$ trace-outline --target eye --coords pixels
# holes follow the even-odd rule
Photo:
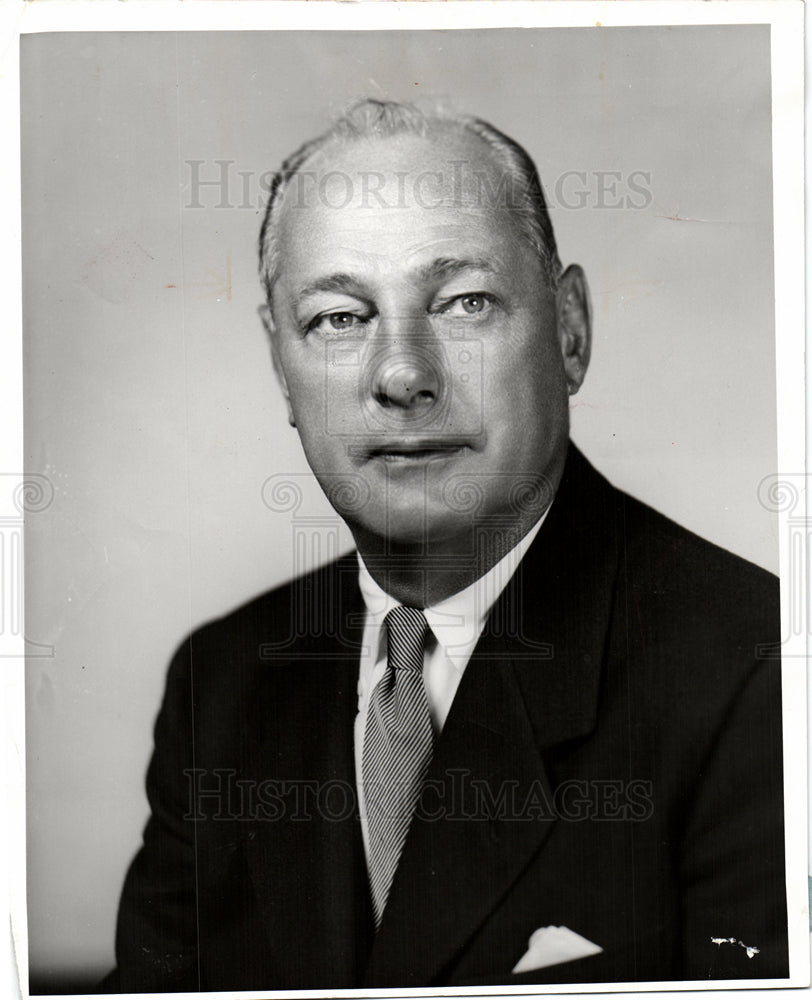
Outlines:
[[[483,295],[472,294],[464,296],[460,300],[460,304],[466,313],[471,314],[480,313],[486,308],[487,302]]]
[[[348,311],[338,311],[317,316],[308,326],[308,331],[314,331],[326,335],[351,332],[366,321],[367,318]]]
[[[448,302],[441,308],[441,312],[452,317],[483,316],[492,308],[494,301],[493,297],[487,293],[475,292],[458,296]]]
[[[340,312],[338,313],[331,313],[324,318],[333,329],[340,332],[351,328],[356,319],[354,314],[347,312]]]

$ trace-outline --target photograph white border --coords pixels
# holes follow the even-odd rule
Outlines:
[[[685,24],[771,24],[776,356],[779,476],[805,476],[804,267],[803,163],[804,159],[803,50],[804,6],[800,0],[664,0],[655,4],[640,0],[570,3],[564,0],[541,3],[524,0],[424,2],[313,3],[296,0],[259,0],[255,2],[113,3],[62,0],[32,4],[11,0],[0,8],[3,83],[0,101],[6,152],[0,170],[11,208],[2,238],[5,334],[0,341],[0,470],[22,474],[22,335],[20,247],[19,36],[26,33],[63,31],[368,30],[605,26]],[[8,861],[8,888],[13,935],[7,971],[0,962],[0,975],[15,994],[27,995],[27,939],[25,913],[24,762],[24,722],[22,638],[0,635],[4,665],[2,685],[7,812],[13,821],[0,827],[0,848]],[[807,871],[807,755],[788,755],[785,771],[788,891],[791,979],[753,983],[757,988],[803,986],[809,984],[809,919],[807,885],[798,873]],[[794,565],[788,514],[780,514],[780,559],[786,660],[783,668],[785,733],[805,728],[807,699],[804,668],[809,625],[788,635],[787,624],[790,599],[807,608],[806,594],[788,593],[790,585],[805,587],[806,567]],[[666,991],[742,989],[738,983],[713,982],[505,988],[503,994],[631,992],[644,996]],[[493,995],[493,988],[375,991],[380,996]],[[235,998],[291,996],[291,991],[229,993]],[[333,996],[370,996],[372,991],[330,991]],[[296,996],[323,997],[322,991],[300,991]],[[179,997],[221,994],[172,994]]]

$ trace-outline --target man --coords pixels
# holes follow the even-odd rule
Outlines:
[[[569,442],[568,397],[580,389],[589,360],[590,308],[585,276],[576,265],[562,270],[538,178],[526,153],[496,129],[476,119],[431,117],[399,105],[367,100],[287,161],[276,181],[262,230],[261,255],[273,362],[309,463],[331,502],[351,528],[359,552],[296,580],[192,634],[170,668],[148,779],[152,815],[124,888],[117,935],[118,970],[107,986],[128,991],[407,987],[755,978],[788,976],[783,840],[780,668],[757,651],[778,637],[778,584],[768,574],[693,536],[609,485]]]

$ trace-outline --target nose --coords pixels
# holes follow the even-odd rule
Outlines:
[[[415,345],[403,346],[393,345],[378,361],[373,375],[372,396],[382,408],[396,408],[414,415],[423,415],[433,407],[440,395],[440,374],[437,360],[427,348]]]

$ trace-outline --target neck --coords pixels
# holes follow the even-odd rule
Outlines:
[[[403,605],[419,608],[430,607],[460,592],[485,575],[521,541],[552,503],[563,474],[567,451],[565,442],[560,455],[548,465],[540,481],[544,487],[530,493],[523,510],[518,495],[506,511],[507,525],[500,517],[490,530],[485,527],[485,521],[472,519],[451,532],[446,524],[417,539],[405,539],[374,533],[359,525],[350,526],[359,552],[371,576],[381,589]]]
[[[428,541],[419,545],[367,534],[361,530],[353,532],[356,545],[371,576],[382,590],[404,605],[420,608],[430,607],[465,589],[488,572],[517,545],[537,521],[543,511],[539,511],[508,530],[486,533],[470,527],[462,536]]]

